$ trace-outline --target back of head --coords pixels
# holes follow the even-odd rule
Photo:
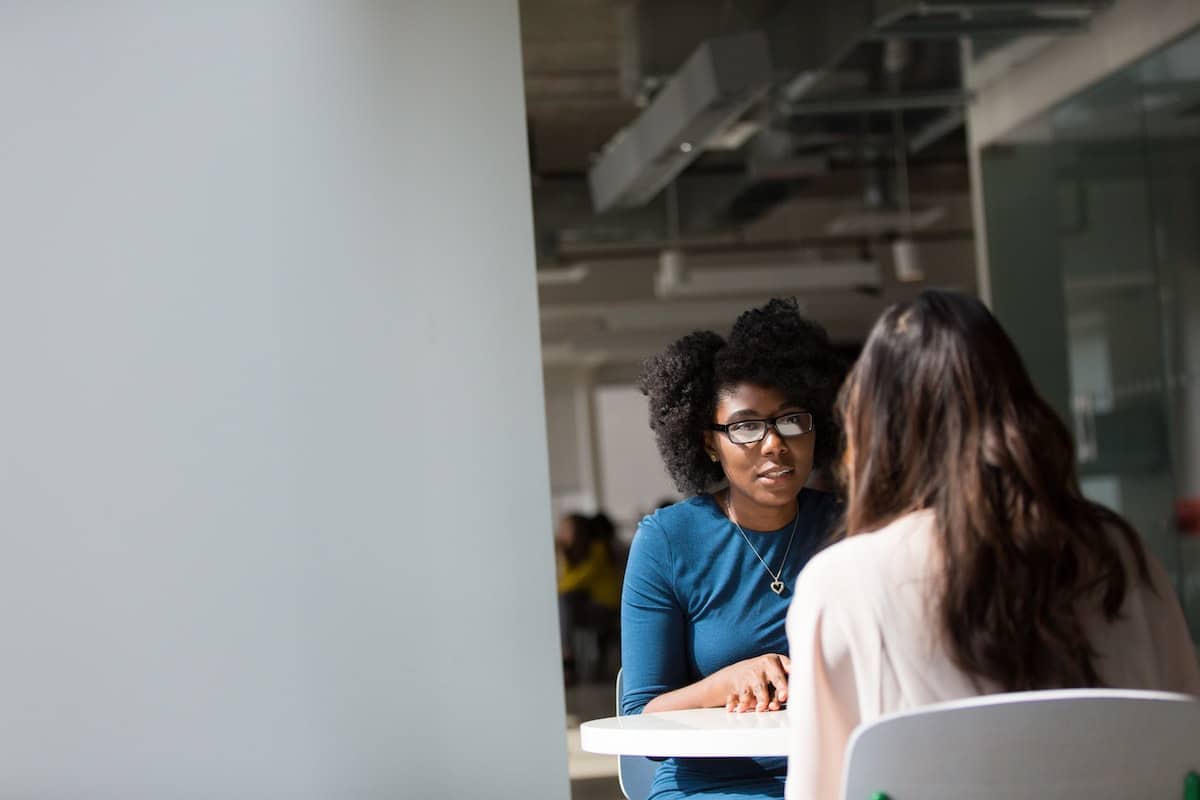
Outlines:
[[[1082,613],[1097,602],[1108,619],[1114,619],[1124,598],[1127,578],[1112,530],[1120,531],[1142,564],[1142,552],[1135,533],[1117,516],[1083,498],[1078,487],[1073,442],[1064,424],[1036,391],[1011,340],[980,300],[962,294],[928,291],[911,302],[892,306],[877,322],[838,400],[847,442],[841,472],[847,491],[846,533],[873,531],[911,510],[930,508],[936,512],[942,567],[939,612],[953,657],[964,672],[1008,690],[1099,685],[1095,656],[1084,632]]]
[[[569,527],[569,533],[564,543],[564,554],[568,563],[574,565],[580,563],[587,557],[594,538],[594,529],[591,518],[581,513],[574,512],[566,515],[564,521]]]
[[[590,533],[592,540],[601,544],[605,553],[611,560],[615,560],[615,547],[616,527],[610,517],[600,510],[589,519]]]
[[[589,520],[591,527],[591,534],[594,539],[601,542],[610,543],[614,540],[616,531],[615,526],[610,517],[605,513],[601,511],[594,514]]]

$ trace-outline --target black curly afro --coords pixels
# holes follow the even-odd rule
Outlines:
[[[720,464],[710,460],[704,448],[704,433],[713,421],[717,399],[722,391],[744,383],[775,389],[813,414],[816,436],[814,468],[825,467],[836,454],[841,435],[832,411],[835,395],[846,373],[846,364],[833,347],[823,327],[800,316],[795,298],[772,300],[764,306],[743,312],[737,319],[727,341],[709,330],[686,335],[646,362],[638,387],[649,398],[650,422],[662,458],[679,491],[690,496],[711,489],[725,478]]]

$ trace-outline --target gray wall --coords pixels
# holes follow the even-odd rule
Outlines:
[[[0,797],[25,798],[550,798],[567,796],[545,445],[516,1],[471,3],[25,3],[0,6],[0,501],[0,710]]]

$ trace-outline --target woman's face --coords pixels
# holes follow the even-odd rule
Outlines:
[[[559,546],[565,549],[573,547],[577,540],[577,534],[574,520],[569,516],[565,516],[560,519],[555,531],[555,539]]]
[[[791,504],[807,481],[812,468],[816,431],[792,437],[783,438],[773,426],[768,426],[763,439],[752,444],[735,444],[723,432],[711,431],[705,434],[706,447],[710,454],[716,454],[730,484],[731,491],[760,506],[779,507]],[[721,393],[718,398],[713,423],[728,424],[749,419],[772,419],[787,413],[806,410],[775,389],[749,384],[739,384]]]

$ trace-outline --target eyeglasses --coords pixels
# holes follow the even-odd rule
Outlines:
[[[780,436],[788,438],[803,435],[813,431],[813,418],[810,412],[792,412],[770,419],[754,419],[744,420],[729,424],[711,424],[711,430],[724,432],[733,443],[743,445],[756,443],[765,437],[768,426],[773,427]]]

